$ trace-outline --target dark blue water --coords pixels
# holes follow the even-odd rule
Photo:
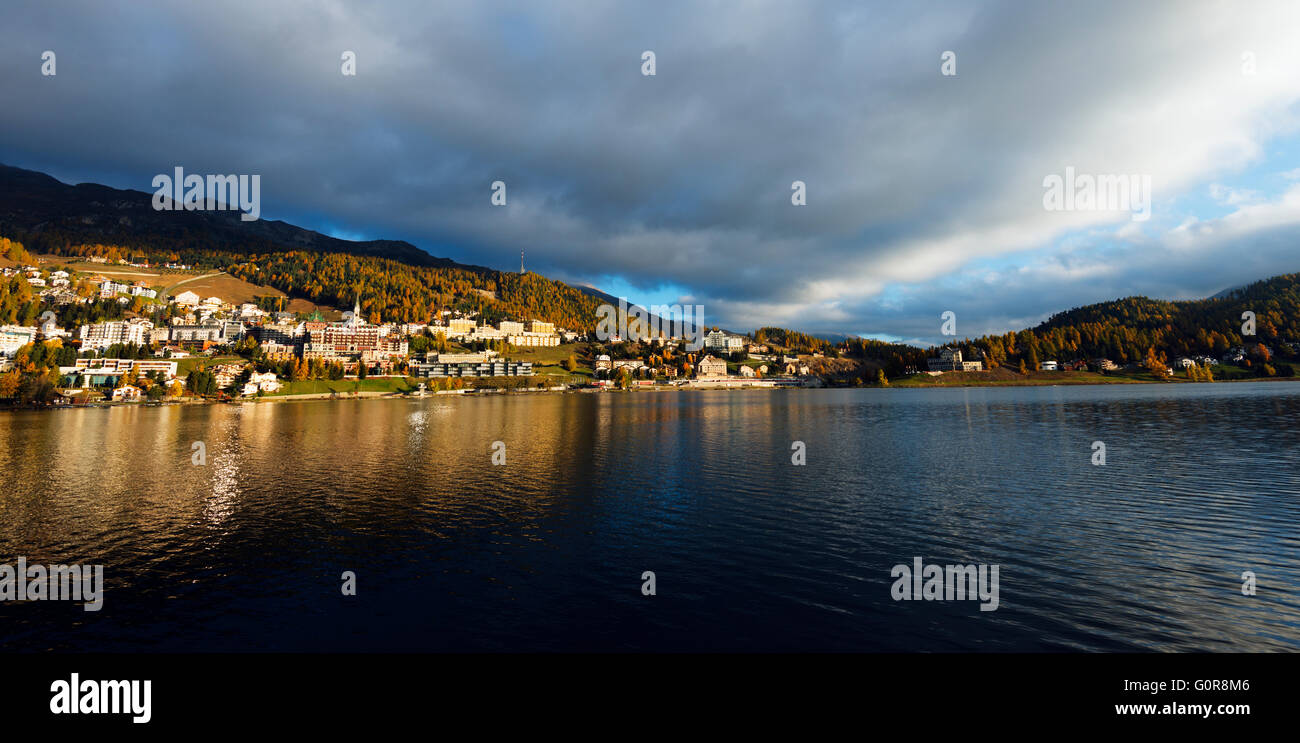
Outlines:
[[[172,651],[642,650],[785,651],[1296,650],[1300,644],[1300,384],[1280,383],[1023,388],[653,392],[11,412],[0,417],[0,560],[105,565],[105,607],[94,614],[69,601],[0,603],[0,646],[7,650]],[[997,564],[1000,572],[998,609],[982,613],[973,601],[894,601],[890,568],[919,556],[929,563]],[[342,572],[357,574],[357,596],[341,595]],[[1242,596],[1242,572],[1257,575],[1257,596]],[[806,466],[791,464],[791,442],[805,442]],[[642,595],[642,572],[655,572],[656,596]],[[205,442],[208,464],[191,464],[194,441]],[[1106,444],[1106,466],[1092,465],[1094,440]],[[506,465],[491,464],[494,441],[505,442]]]

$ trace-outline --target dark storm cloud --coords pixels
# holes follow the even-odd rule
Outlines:
[[[505,268],[526,248],[534,269],[578,282],[618,274],[637,286],[679,285],[714,308],[711,316],[745,327],[769,321],[826,331],[907,333],[930,323],[921,289],[949,279],[970,310],[995,322],[1040,315],[1043,302],[1100,288],[1079,278],[1074,292],[1000,291],[994,304],[960,270],[977,258],[1046,250],[1063,231],[1089,227],[1097,217],[1043,212],[1042,177],[1072,164],[1096,172],[1149,172],[1171,191],[1258,155],[1262,120],[1295,101],[1293,50],[1294,16],[1260,3],[1250,14],[1182,3],[1089,3],[1086,7],[1025,3],[541,3],[23,3],[7,9],[0,57],[7,111],[0,123],[0,159],[76,181],[96,180],[147,191],[152,175],[182,164],[190,172],[261,173],[264,215],[379,238],[403,239],[457,260]],[[1259,50],[1265,72],[1243,90],[1238,67],[1241,49]],[[509,207],[490,207],[489,183],[507,182]],[[40,52],[58,53],[58,76],[39,76]],[[941,52],[958,53],[958,76],[939,75]],[[808,206],[790,206],[790,183],[807,182]],[[339,74],[343,50],[357,52],[357,77]],[[912,301],[893,310],[879,301],[887,287]],[[657,76],[641,76],[641,52],[657,54]],[[1119,266],[1107,289],[1137,277]]]

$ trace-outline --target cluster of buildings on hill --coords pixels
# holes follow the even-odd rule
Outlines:
[[[6,279],[20,274],[36,291],[43,300],[52,304],[84,304],[98,299],[117,298],[122,304],[129,304],[136,296],[151,300],[157,299],[157,290],[141,282],[125,283],[101,276],[91,276],[86,282],[92,290],[84,294],[77,293],[74,289],[74,278],[68,271],[60,269],[48,270],[29,265],[14,268],[8,267],[0,268],[0,272]]]
[[[652,365],[639,358],[613,359],[607,354],[595,356],[594,365],[597,386],[612,386],[617,378],[624,377],[639,385],[652,384],[655,378],[675,384],[710,386],[732,386],[751,383],[756,386],[807,385],[813,383],[808,365],[795,357],[785,356],[771,363],[757,364],[737,363],[735,374],[730,373],[727,360],[708,354],[693,362],[688,359],[676,364],[666,362]]]
[[[32,286],[39,289],[71,287],[71,276],[67,271],[59,270],[46,272],[36,266],[22,266],[20,267],[6,267],[0,268],[0,275],[6,278],[21,275]]]
[[[79,357],[73,366],[61,366],[59,371],[80,386],[119,384],[115,398],[131,399],[139,390],[121,380],[142,375],[164,383],[176,380],[178,360],[193,354],[215,354],[248,339],[256,341],[267,361],[319,360],[355,373],[363,364],[368,372],[389,373],[398,362],[408,362],[412,336],[424,335],[432,342],[443,339],[466,345],[477,343],[530,347],[556,346],[578,336],[541,320],[521,321],[503,320],[494,327],[458,312],[444,311],[433,323],[371,324],[362,315],[359,303],[338,322],[323,321],[318,314],[306,321],[293,313],[269,311],[253,303],[234,304],[186,290],[164,300],[172,306],[169,323],[158,323],[141,316],[83,324],[70,332],[59,327],[52,313],[45,316],[39,325],[0,325],[0,368],[5,368],[22,347],[43,340],[60,339],[76,348]],[[43,288],[42,299],[58,305],[66,298],[49,292],[68,292],[68,302],[84,303],[115,296],[126,305],[137,297],[159,302],[158,291],[143,284],[127,284],[99,277],[79,284],[80,293],[72,293],[72,279],[65,270],[44,271],[31,267],[3,269],[7,276],[21,275],[35,287]],[[477,354],[432,353],[409,361],[408,374],[423,378],[489,376],[532,376],[532,363],[507,360],[491,349]],[[241,389],[246,394],[274,391],[280,386],[274,375],[254,375]],[[152,350],[153,359],[98,358],[113,347]],[[216,366],[218,388],[229,388],[247,364]]]
[[[720,330],[705,332],[700,342],[703,349],[726,355],[746,351],[752,356],[761,353],[766,353],[768,347],[752,343],[747,337],[736,335]],[[688,340],[684,336],[667,334],[659,334],[642,340],[649,345],[662,347],[672,345]],[[607,343],[616,345],[630,340],[619,335],[615,334],[602,340]]]
[[[503,320],[495,327],[486,324],[480,325],[473,318],[449,318],[444,323],[434,326],[430,329],[441,333],[448,339],[467,342],[486,341],[503,341],[513,346],[524,347],[535,347],[558,346],[561,342],[561,335],[552,323],[536,320],[525,322]],[[576,338],[576,334],[567,334],[572,336]]]
[[[279,361],[295,358],[312,359],[354,367],[361,362],[380,372],[391,370],[394,361],[409,356],[411,336],[425,334],[466,344],[502,342],[517,347],[558,346],[566,336],[574,340],[576,334],[556,329],[552,323],[541,321],[501,321],[497,326],[481,325],[473,318],[450,315],[433,323],[367,324],[358,305],[339,323],[318,319],[302,320],[292,313],[267,311],[250,302],[235,306],[217,297],[203,298],[191,291],[184,291],[169,300],[176,308],[184,312],[162,326],[141,317],[84,324],[72,335],[50,323],[49,327],[7,327],[0,339],[0,346],[11,351],[39,337],[68,337],[77,340],[81,351],[103,351],[115,345],[155,346],[158,356],[178,357],[240,342],[247,337],[257,341],[265,357]]]

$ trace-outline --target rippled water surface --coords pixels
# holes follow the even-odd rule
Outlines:
[[[1300,383],[1023,388],[653,392],[149,408],[141,407],[0,413],[0,562],[104,564],[105,606],[97,613],[63,601],[0,603],[0,646],[5,649],[128,650],[1299,650],[1300,644]],[[893,601],[889,568],[918,556],[933,562],[999,564],[999,609],[981,613],[976,602]],[[341,572],[357,575],[357,596],[341,596]],[[1257,574],[1258,595],[1242,596],[1241,573]],[[655,571],[658,595],[642,596],[642,572]],[[791,465],[793,441],[806,444],[806,466]],[[491,465],[494,441],[506,442],[506,465]],[[194,441],[206,443],[207,465],[191,464]],[[1092,465],[1094,440],[1106,445],[1106,466]]]

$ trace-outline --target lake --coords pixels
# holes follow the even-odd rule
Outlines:
[[[1300,650],[1300,383],[1256,383],[1052,387],[599,393],[0,412],[0,563],[103,564],[103,607],[94,613],[68,601],[0,602],[0,647],[9,650],[138,651],[1263,651]],[[998,606],[989,612],[972,600],[895,600],[892,567],[924,563],[998,566]],[[1242,595],[1245,571],[1255,573],[1256,595]],[[355,575],[355,595],[342,595],[344,571]],[[654,573],[654,595],[643,595],[646,571]],[[207,463],[194,464],[198,441]]]

